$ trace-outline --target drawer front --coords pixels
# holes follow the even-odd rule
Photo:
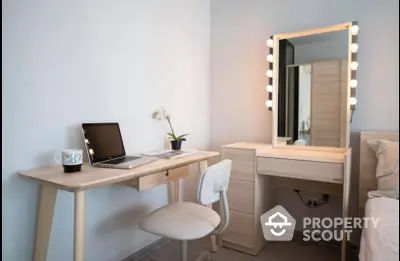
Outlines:
[[[319,181],[323,182],[342,183],[343,181],[343,164],[328,163],[320,162],[308,161],[285,159],[272,158],[258,157],[258,173],[263,174],[283,177],[301,179]]]
[[[229,209],[239,211],[245,212],[250,214],[254,214],[254,183],[249,181],[239,180],[231,178],[229,184],[227,194],[228,199]]]
[[[248,247],[253,247],[255,241],[254,234],[254,215],[244,213],[231,210],[230,213],[230,219],[229,224],[222,236],[222,240]]]
[[[232,166],[231,177],[242,180],[253,181],[254,183],[255,175],[255,150],[240,149],[228,148],[222,148],[222,155],[223,159],[232,159]]]
[[[165,171],[138,178],[136,182],[136,186],[139,191],[147,190],[160,185],[166,184],[173,181],[186,177],[189,173],[189,168],[190,167],[186,166],[184,167],[178,168]]]

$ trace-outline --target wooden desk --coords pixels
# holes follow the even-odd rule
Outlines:
[[[47,251],[57,193],[59,189],[74,193],[74,248],[73,261],[84,261],[85,208],[85,190],[112,185],[120,185],[127,186],[141,190],[164,184],[175,184],[173,187],[168,185],[169,202],[179,199],[179,190],[178,185],[179,179],[183,178],[188,175],[188,165],[198,163],[200,173],[207,169],[207,159],[218,156],[218,152],[199,151],[198,153],[180,158],[169,160],[164,160],[160,159],[154,162],[129,170],[98,168],[94,168],[84,164],[81,172],[69,174],[64,173],[61,166],[55,166],[25,171],[18,173],[23,176],[34,180],[40,183],[40,195],[38,207],[38,215],[36,227],[36,233],[33,261],[46,261]],[[215,235],[211,239],[213,252],[217,250]]]

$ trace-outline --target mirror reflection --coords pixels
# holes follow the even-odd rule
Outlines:
[[[277,129],[278,139],[294,145],[339,147],[346,147],[346,122],[348,86],[347,84],[348,34],[346,30],[333,32],[280,40],[279,47],[278,124]]]

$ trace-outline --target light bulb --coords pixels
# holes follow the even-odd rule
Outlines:
[[[357,103],[357,99],[354,97],[350,97],[349,102],[350,105],[355,105]]]
[[[357,86],[358,82],[356,81],[358,80],[352,80],[349,82],[349,86],[352,88],[358,87]]]
[[[94,153],[93,149],[89,149],[89,153],[91,154],[95,154]]]
[[[274,42],[272,39],[268,39],[266,43],[268,47],[271,47],[272,49]]]
[[[273,62],[273,55],[269,54],[268,56],[267,54],[267,61],[272,62]]]
[[[267,87],[266,85],[266,91],[269,92],[273,92],[273,86],[272,85],[268,85]]]
[[[352,53],[356,53],[358,49],[358,44],[354,43],[352,44],[351,45],[350,49]]]
[[[268,107],[272,107],[272,100],[267,100],[269,101],[266,101],[265,105]]]
[[[358,63],[356,61],[352,61],[354,62],[351,62],[350,67],[351,70],[357,70],[358,67]]]
[[[266,75],[271,78],[273,77],[273,73],[272,70],[267,70]]]
[[[356,25],[352,25],[354,26],[351,26],[350,30],[352,35],[357,35],[358,33],[359,27]]]

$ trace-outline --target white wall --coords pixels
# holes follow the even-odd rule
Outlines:
[[[211,2],[211,146],[218,150],[220,145],[241,140],[271,142],[271,114],[264,105],[267,98],[265,87],[267,80],[265,73],[268,65],[266,60],[267,48],[265,44],[270,35],[328,26],[358,19],[360,27],[358,60],[360,65],[357,75],[359,81],[357,98],[358,104],[351,127],[352,131],[365,130],[399,130],[399,124],[399,16],[398,9],[400,3],[396,0],[379,1],[369,0],[304,0],[300,6],[297,0],[274,1],[270,0],[220,0]],[[289,206],[290,210],[302,212],[292,214],[297,217],[317,214],[302,208],[296,194],[291,191],[284,197],[278,197],[278,203]],[[336,199],[332,199],[332,204],[325,205],[324,209],[335,206]],[[332,209],[331,215],[335,213],[337,209]]]
[[[295,64],[303,64],[320,61],[337,60],[347,60],[348,56],[348,39],[339,39],[335,40],[332,40],[324,42],[318,42],[306,44],[298,45],[295,46]]]
[[[120,121],[123,136],[128,152],[133,153],[162,148],[167,125],[151,120],[151,112],[159,106],[165,106],[172,116],[175,129],[180,132],[190,132],[186,147],[208,148],[210,139],[209,64],[209,1],[195,0],[108,1],[104,0],[39,1],[19,0],[2,0],[2,93],[3,124],[2,169],[2,258],[6,261],[31,260],[32,255],[38,185],[17,175],[18,170],[53,164],[51,154],[62,149],[83,147],[79,126],[81,121]],[[95,189],[87,192],[86,237],[86,248],[85,261],[100,261],[121,260],[157,238],[141,231],[137,228],[137,219],[145,213],[166,203],[166,188],[162,187],[139,193],[127,188],[112,187]],[[60,192],[58,196],[47,260],[72,261],[73,199],[72,193]]]
[[[271,141],[271,114],[264,105],[267,95],[265,91],[267,62],[265,58],[267,53],[266,40],[270,35],[327,26],[354,20],[358,20],[360,26],[358,59],[360,64],[358,75],[359,82],[358,95],[359,104],[352,125],[352,130],[397,130],[399,125],[398,116],[399,72],[399,37],[398,33],[399,25],[398,1],[390,0],[379,2],[371,0],[334,1],[324,0],[305,0],[300,6],[296,0],[277,1],[267,0],[220,0],[211,2],[211,145],[216,148],[223,144],[240,140]]]
[[[299,66],[299,109],[298,114],[299,112],[298,121],[298,129],[299,131],[308,129],[306,122],[309,122],[310,116],[311,110],[310,112],[311,106],[311,65],[309,64],[305,64],[307,65],[303,65]],[[304,123],[304,129],[303,128],[303,121]]]

